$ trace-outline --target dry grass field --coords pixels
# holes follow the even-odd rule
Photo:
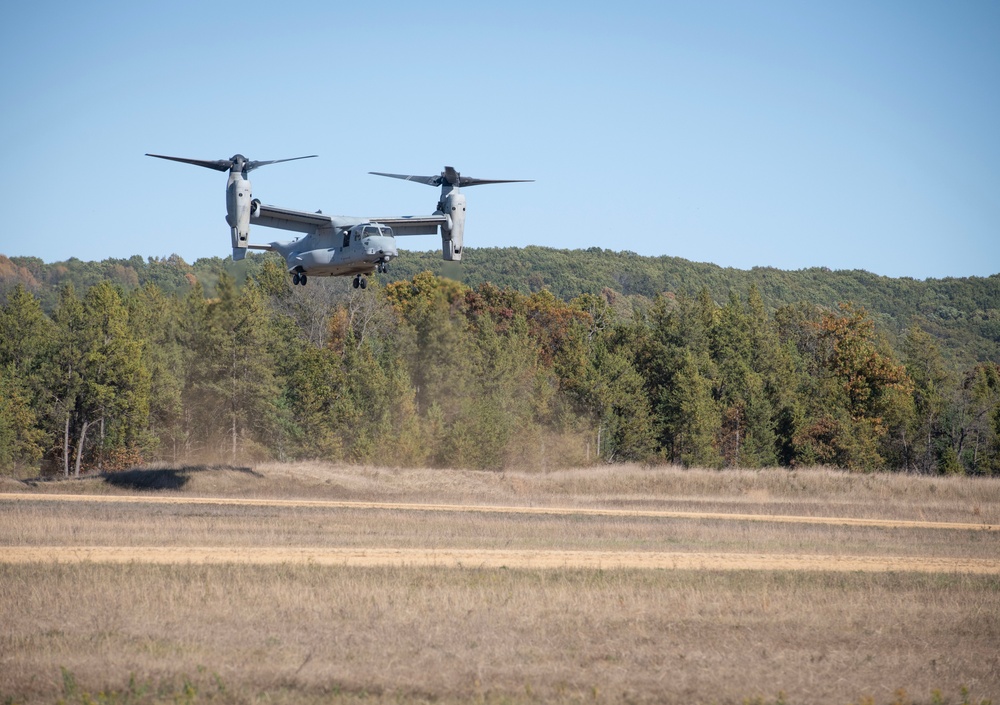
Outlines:
[[[313,464],[238,467],[152,467],[103,478],[41,482],[0,481],[0,701],[23,703],[96,702],[340,703],[385,702],[971,703],[1000,697],[1000,480],[859,475],[822,470],[710,471],[615,466],[548,473],[400,470]]]

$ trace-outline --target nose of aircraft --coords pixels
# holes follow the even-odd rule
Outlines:
[[[386,256],[395,257],[398,255],[394,237],[374,236],[367,239],[366,249],[369,253],[376,254],[381,254]]]

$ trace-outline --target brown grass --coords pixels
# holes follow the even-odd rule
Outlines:
[[[64,481],[22,481],[0,478],[0,492],[63,492],[119,494],[148,490],[166,493],[173,491],[199,496],[291,498],[605,507],[754,512],[764,514],[829,515],[1000,524],[1000,478],[933,477],[896,474],[857,474],[823,468],[743,470],[682,469],[671,466],[647,467],[631,465],[601,466],[549,472],[504,472],[360,467],[302,462],[285,464],[269,463],[254,466],[172,466],[156,464],[107,478],[95,477]],[[126,482],[109,482],[109,478],[129,478]]]
[[[36,562],[0,566],[0,696],[27,702],[80,701],[112,688],[122,700],[131,674],[140,685],[132,701],[290,702],[433,701],[743,702],[747,697],[818,703],[892,702],[903,687],[919,702],[930,702],[935,688],[956,699],[963,685],[978,699],[1000,695],[1000,577],[963,574],[747,571],[353,567],[283,564],[170,565]],[[208,546],[245,550],[295,547],[654,551],[997,559],[1000,537],[996,532],[567,514],[559,515],[315,507],[0,500],[0,546]],[[141,491],[143,496],[293,497],[578,507],[620,507],[982,522],[1000,517],[1000,481],[864,476],[825,471],[712,472],[657,468],[596,468],[545,474],[391,470],[302,464],[241,469],[162,469],[114,486],[98,479],[29,486],[5,484],[0,491],[132,494],[143,482],[184,481],[175,489]],[[75,691],[65,685],[60,668],[72,674]]]

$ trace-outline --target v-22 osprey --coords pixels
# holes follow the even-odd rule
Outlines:
[[[248,173],[261,166],[314,157],[318,155],[266,161],[249,160],[240,153],[223,160],[202,160],[152,154],[148,156],[229,172],[226,193],[227,222],[230,227],[234,260],[243,260],[248,249],[275,251],[285,259],[293,284],[305,286],[310,276],[354,276],[353,287],[365,288],[370,273],[387,271],[390,261],[398,256],[395,236],[441,234],[443,260],[461,261],[467,198],[459,189],[469,186],[503,183],[524,183],[532,180],[493,180],[464,177],[449,165],[438,176],[421,176],[374,172],[370,174],[420,183],[440,188],[440,198],[433,214],[425,215],[370,218],[326,215],[321,212],[303,212],[264,204],[252,195]],[[251,224],[301,233],[295,240],[252,245],[248,239]]]

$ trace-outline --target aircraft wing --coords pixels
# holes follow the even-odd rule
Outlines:
[[[252,217],[251,224],[305,233],[312,233],[324,228],[329,228],[335,225],[334,220],[331,216],[320,213],[314,213],[298,211],[260,204],[257,215]]]
[[[372,218],[371,221],[390,226],[393,231],[394,235],[406,236],[415,235],[430,235],[437,234],[439,226],[448,226],[448,217],[444,215],[429,215],[427,216],[405,216]]]
[[[304,233],[314,233],[322,229],[351,227],[358,224],[368,222],[377,222],[391,227],[395,235],[428,235],[437,234],[439,226],[448,224],[448,217],[443,215],[381,217],[369,219],[345,216],[334,216],[317,213],[299,211],[260,204],[256,216],[252,216],[251,223],[256,225]]]

